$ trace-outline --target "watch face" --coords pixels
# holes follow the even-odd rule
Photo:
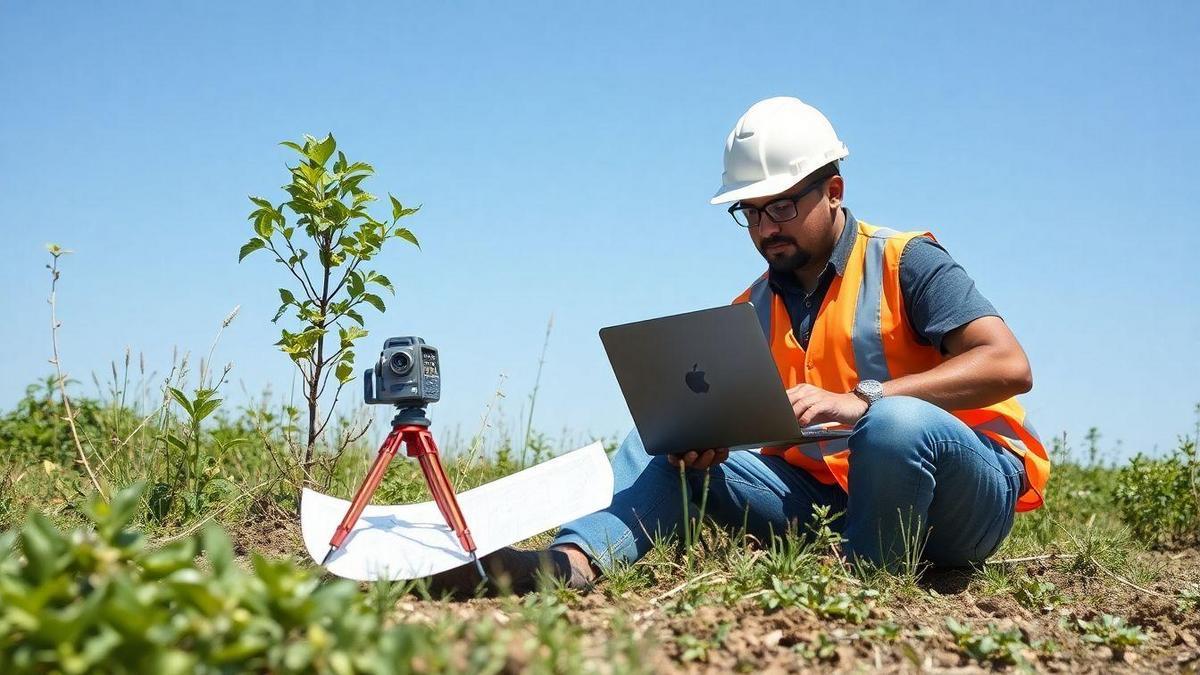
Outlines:
[[[873,380],[864,380],[859,383],[857,389],[865,395],[869,397],[872,401],[882,397],[883,389],[882,385],[880,382]]]

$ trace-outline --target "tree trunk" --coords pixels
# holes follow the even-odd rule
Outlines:
[[[324,365],[324,350],[325,336],[323,332],[318,340],[312,379],[310,383],[308,400],[309,410],[309,419],[308,442],[305,453],[304,470],[306,483],[311,482],[310,471],[312,465],[318,433],[317,426],[319,388]],[[328,265],[328,251],[322,251],[323,284],[322,293],[318,304],[322,315],[316,327],[323,331],[325,327],[325,317],[329,302],[330,267]],[[322,242],[324,248],[328,248],[331,242]]]

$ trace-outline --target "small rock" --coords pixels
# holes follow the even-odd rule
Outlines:
[[[762,637],[761,641],[764,646],[768,648],[776,648],[782,639],[783,635],[783,630],[773,630]]]
[[[1200,644],[1197,639],[1196,636],[1186,629],[1181,629],[1178,633],[1182,642],[1192,648],[1200,648]]]

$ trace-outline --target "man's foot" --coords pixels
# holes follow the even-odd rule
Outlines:
[[[567,552],[557,549],[528,551],[506,547],[480,558],[480,562],[487,573],[490,581],[485,587],[474,565],[468,564],[431,576],[429,585],[430,591],[434,596],[448,594],[456,598],[473,597],[481,590],[491,594],[503,588],[520,595],[537,589],[540,576],[561,581],[570,589],[585,590],[590,588],[595,577],[589,564],[585,570],[578,567]]]

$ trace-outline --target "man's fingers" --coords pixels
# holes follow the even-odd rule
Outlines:
[[[685,468],[695,470],[703,470],[719,464],[727,459],[729,450],[724,448],[699,451],[691,451],[681,454],[668,454],[668,462],[673,466],[678,467],[682,465]]]
[[[804,383],[787,390],[787,394],[790,400],[793,402],[810,394],[817,389],[815,386],[805,383]]]
[[[795,417],[800,420],[813,405],[815,401],[811,399],[803,399],[792,402],[792,406]]]
[[[803,427],[822,422],[831,421],[832,416],[828,414],[832,411],[831,407],[826,403],[820,403],[812,406],[806,409],[804,413],[797,418],[799,423]]]
[[[690,467],[692,463],[696,460],[697,453],[693,451],[679,454],[667,454],[668,461],[671,465],[677,467],[682,464],[685,467]]]

